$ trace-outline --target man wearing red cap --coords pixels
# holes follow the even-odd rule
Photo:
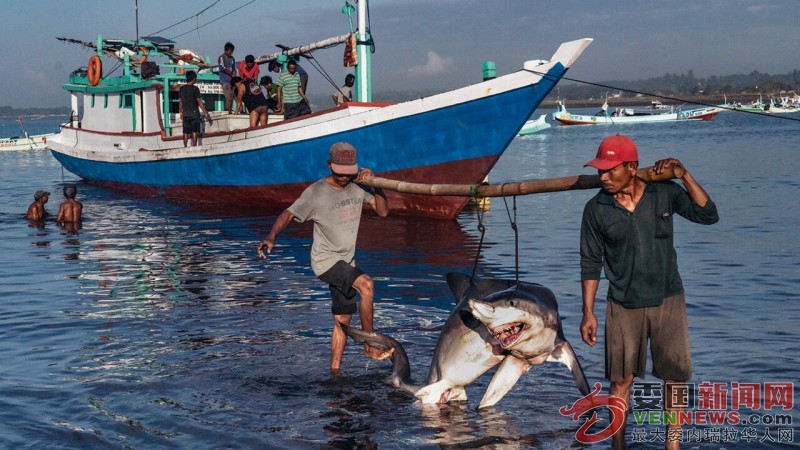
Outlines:
[[[653,365],[653,375],[664,380],[666,385],[665,399],[670,399],[674,383],[683,383],[691,377],[691,364],[683,285],[677,267],[677,256],[673,243],[673,214],[678,214],[695,223],[712,224],[718,221],[716,206],[687,169],[681,178],[684,188],[673,182],[648,183],[637,177],[638,151],[634,142],[626,136],[614,135],[603,140],[594,159],[586,164],[597,169],[604,188],[586,204],[583,215],[580,241],[583,318],[580,328],[583,340],[591,346],[596,345],[598,322],[594,314],[595,297],[603,269],[609,282],[605,329],[605,373],[611,383],[610,395],[621,398],[628,404],[634,377],[644,378],[649,338]],[[679,448],[681,434],[680,424],[667,426],[666,449]],[[654,168],[658,174],[681,163],[677,159],[669,158],[655,162]],[[625,425],[612,436],[613,449],[625,448]],[[676,411],[679,407],[665,404],[667,411]]]
[[[314,273],[330,287],[334,324],[331,342],[331,357],[330,370],[338,374],[347,338],[339,323],[349,325],[353,314],[358,310],[362,328],[366,332],[373,332],[373,301],[374,281],[354,264],[355,247],[363,205],[368,203],[380,217],[388,216],[388,203],[381,189],[375,189],[375,195],[353,182],[373,175],[370,169],[362,168],[359,174],[357,159],[357,150],[349,143],[339,142],[331,145],[328,163],[330,175],[310,185],[293,204],[279,215],[267,238],[258,245],[258,255],[265,259],[264,249],[271,253],[276,237],[293,219],[299,222],[310,220],[314,222],[313,241],[311,252],[311,263]],[[365,354],[372,359],[384,359],[391,356],[391,351],[387,352],[365,345]],[[356,308],[356,293],[360,294],[360,305]]]

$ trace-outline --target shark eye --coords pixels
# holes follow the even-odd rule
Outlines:
[[[510,306],[513,307],[515,307],[515,301],[513,300],[510,301]]]

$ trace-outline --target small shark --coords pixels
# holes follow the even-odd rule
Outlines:
[[[569,368],[580,391],[586,396],[589,392],[589,386],[572,347],[563,335],[555,297],[552,291],[539,284],[498,279],[484,279],[474,283],[470,277],[457,273],[449,273],[446,278],[458,304],[447,320],[438,339],[426,384],[422,386],[412,384],[410,367],[407,355],[401,344],[391,337],[377,333],[367,333],[359,329],[343,326],[345,333],[353,339],[383,350],[393,349],[393,371],[389,379],[390,384],[412,393],[423,403],[446,403],[452,400],[466,400],[465,387],[496,365],[500,364],[478,407],[482,408],[494,405],[503,398],[516,382],[531,366],[550,361],[561,362]]]

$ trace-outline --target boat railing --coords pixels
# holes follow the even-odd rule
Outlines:
[[[225,111],[216,111],[210,112],[211,120],[211,124],[203,119],[202,126],[204,127],[203,134],[209,134],[226,133],[249,128],[249,115],[245,114],[229,114]],[[178,114],[170,114],[171,136],[182,136],[183,121]],[[267,124],[274,124],[284,120],[282,114],[269,114]]]

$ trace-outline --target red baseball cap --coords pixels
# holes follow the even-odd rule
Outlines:
[[[358,174],[357,155],[357,151],[354,146],[346,142],[337,142],[330,147],[330,160],[331,168],[334,173],[345,175],[354,175]]]
[[[637,147],[633,141],[629,137],[617,134],[606,138],[602,141],[599,147],[595,158],[584,165],[584,167],[591,166],[600,170],[609,170],[624,162],[633,162],[639,160]]]

